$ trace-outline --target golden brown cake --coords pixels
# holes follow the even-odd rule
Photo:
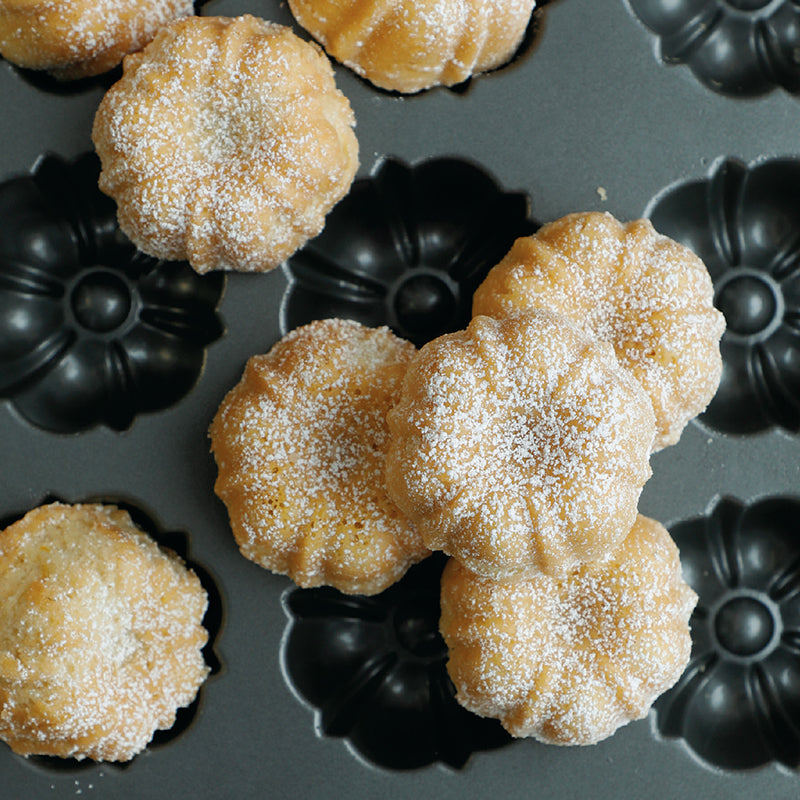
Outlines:
[[[539,308],[531,313],[497,320],[476,316],[466,330],[443,336],[423,346],[407,372],[399,402],[388,416],[391,438],[386,473],[389,493],[415,526],[429,548],[455,556],[477,573],[499,579],[511,579],[540,571],[557,574],[583,562],[603,557],[626,536],[634,522],[640,490],[650,474],[649,455],[654,433],[653,408],[641,387],[618,363],[609,344],[592,339],[562,315]]]
[[[503,65],[514,55],[522,40],[536,4],[534,0],[377,0],[288,0],[296,20],[321,43],[330,55],[381,88],[407,93],[419,91],[437,85],[452,85],[462,82],[471,76]]]
[[[123,77],[107,92],[98,109],[92,135],[102,166],[100,188],[117,202],[120,227],[142,251],[160,258],[188,261],[200,273],[215,269],[262,271],[275,267],[322,229],[327,212],[348,191],[358,166],[358,146],[353,130],[355,122],[348,100],[336,89],[330,62],[318,46],[301,40],[290,29],[246,15],[237,18],[192,17],[164,27],[146,49],[125,59]]]
[[[208,672],[201,651],[208,638],[202,622],[208,599],[198,579],[174,553],[163,551],[132,522],[127,512],[105,505],[66,505],[55,503],[35,509],[0,533],[0,736],[16,753],[126,762],[145,747],[156,730],[172,727],[177,709],[191,703]]]
[[[722,314],[713,307],[713,286],[703,262],[688,248],[656,232],[646,218],[623,224],[607,213],[590,212],[569,215],[542,227],[534,236],[518,239],[501,263],[492,269],[473,297],[473,314],[503,316],[534,307],[549,307],[561,313],[613,345],[620,362],[641,382],[651,399],[656,416],[657,432],[654,450],[677,442],[688,421],[704,410],[718,387],[722,366],[718,343],[726,325]]]
[[[48,71],[59,79],[77,79],[102,73],[120,64],[124,56],[145,46],[164,23],[193,14],[193,3],[189,0],[39,0],[0,0],[0,54],[9,61],[24,68]]]
[[[371,329],[351,321],[331,319],[318,321],[290,332],[266,354],[250,358],[241,381],[226,396],[209,428],[219,472],[215,489],[227,507],[233,532],[244,556],[265,567],[288,576],[302,587],[329,585],[349,594],[372,594],[382,591],[429,552],[385,492],[384,463],[388,437],[385,415],[395,400],[414,347],[385,328]]]
[[[452,558],[442,577],[441,631],[449,650],[448,671],[456,687],[458,701],[473,713],[498,719],[512,735],[563,745],[584,745],[598,742],[629,721],[644,717],[656,698],[676,682],[688,662],[691,646],[688,621],[698,598],[682,579],[678,551],[665,529],[657,522],[640,515],[630,534],[607,560],[576,568],[561,579],[542,575],[514,583],[500,583],[474,575]]]

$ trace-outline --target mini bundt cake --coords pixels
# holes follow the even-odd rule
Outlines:
[[[546,743],[584,745],[598,742],[629,721],[644,717],[657,697],[677,681],[688,662],[691,646],[688,621],[698,598],[681,577],[679,554],[667,531],[657,522],[640,515],[630,533],[608,559],[576,568],[560,579],[542,575],[512,583],[501,583],[474,575],[453,558],[447,563],[442,580],[440,628],[449,650],[448,670],[457,690],[457,700],[473,713],[498,719],[514,737],[533,737]]]
[[[46,70],[59,79],[68,80],[96,75],[118,66],[126,54],[139,50],[151,40],[162,25],[194,13],[192,0],[58,0],[0,0],[0,54],[9,61],[21,67],[37,70]]]
[[[348,192],[358,166],[358,146],[353,130],[355,122],[349,102],[336,88],[329,60],[317,45],[300,40],[290,29],[246,15],[237,18],[193,17],[165,26],[145,50],[125,58],[122,77],[106,94],[97,111],[92,135],[102,166],[99,187],[116,201],[120,227],[141,250],[160,259],[187,260],[199,273],[218,268],[262,272],[278,265],[322,229],[327,212]]]
[[[437,85],[454,85],[462,82],[471,76],[501,66],[513,56],[522,41],[536,4],[533,0],[366,0],[289,0],[290,7],[299,24],[324,46],[329,54],[380,88],[407,93],[416,92]]]
[[[387,486],[393,499],[415,526],[428,547],[456,557],[477,573],[499,579],[512,579],[541,571],[557,574],[583,562],[603,557],[627,534],[633,524],[640,490],[650,475],[649,456],[654,434],[653,408],[640,385],[617,362],[611,346],[587,336],[578,326],[552,311],[541,309],[500,320],[476,316],[465,331],[444,335],[424,345],[407,371],[399,401],[388,417],[391,438],[386,467]]]
[[[501,263],[494,267],[473,296],[474,315],[504,316],[535,307],[551,307],[613,345],[619,361],[639,380],[652,400],[658,427],[654,450],[676,443],[688,421],[704,410],[719,385],[722,366],[719,341],[725,327],[724,316],[713,307],[713,286],[703,262],[688,248],[656,232],[646,218],[623,224],[607,213],[590,212],[568,215],[545,226],[532,236],[518,239]]]
[[[385,415],[395,401],[406,368],[416,348],[384,328],[371,329],[351,321],[330,319],[314,322],[290,332],[266,354],[250,358],[241,381],[225,397],[210,427],[211,446],[219,468],[215,490],[226,506],[234,535],[243,555],[268,569],[287,575],[303,588],[326,584],[348,594],[376,594],[398,580],[411,565],[429,554],[423,543],[385,492],[384,461],[389,439]]]
[[[172,727],[177,709],[191,703],[208,672],[201,650],[208,638],[202,622],[208,599],[199,580],[174,553],[163,550],[133,523],[128,513],[113,506],[94,504],[72,506],[54,503],[33,510],[0,533],[0,736],[17,754],[86,758],[102,761],[126,761],[145,748],[156,730]]]

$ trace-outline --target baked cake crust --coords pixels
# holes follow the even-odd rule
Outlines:
[[[364,0],[288,0],[296,20],[321,43],[330,55],[379,87],[405,93],[412,93],[438,85],[448,86],[460,83],[473,75],[501,66],[513,56],[522,41],[536,4],[531,0]]]
[[[682,579],[678,551],[662,524],[640,515],[629,535],[606,560],[578,567],[559,579],[543,575],[512,583],[500,583],[476,575],[451,558],[442,576],[441,631],[449,650],[448,671],[455,685],[459,702],[474,713],[498,719],[512,735],[560,745],[591,745],[611,735],[620,726],[646,715],[655,699],[675,683],[687,665],[692,645],[688,622],[698,597]]]
[[[386,471],[389,493],[415,526],[428,547],[459,558],[474,571],[498,579],[511,579],[541,571],[557,574],[579,563],[602,557],[628,533],[634,521],[640,490],[650,475],[649,456],[654,433],[653,411],[641,387],[617,362],[610,345],[591,338],[563,316],[542,308],[527,314],[497,320],[476,316],[465,331],[447,334],[423,346],[408,370],[399,402],[388,416],[391,438]]]
[[[228,509],[232,530],[243,555],[264,567],[288,576],[303,588],[327,584],[349,594],[375,594],[398,580],[411,565],[428,555],[428,549],[385,492],[384,463],[389,438],[385,415],[396,399],[400,384],[415,347],[384,328],[371,329],[350,320],[321,320],[291,331],[268,352],[249,360],[241,380],[225,397],[210,427],[211,446],[219,468],[215,490]]]
[[[355,120],[348,100],[336,88],[330,62],[317,45],[303,41],[288,28],[246,15],[237,18],[193,17],[165,26],[145,50],[125,58],[122,77],[105,95],[95,116],[92,137],[102,165],[99,187],[116,201],[119,226],[142,251],[159,258],[188,261],[200,273],[219,268],[258,272],[273,269],[322,229],[327,212],[348,192],[358,166],[358,145],[353,130]]]
[[[40,0],[0,0],[0,54],[15,65],[36,70],[47,70],[57,78],[67,80],[88,77],[102,73],[119,65],[126,54],[139,50],[151,40],[161,26],[173,20],[192,15],[194,11],[192,0]]]
[[[202,623],[208,599],[199,580],[174,553],[163,550],[132,522],[128,513],[111,505],[53,503],[33,510],[0,534],[0,736],[17,753],[125,762],[144,749],[156,730],[172,727],[177,709],[191,703],[208,673],[201,650],[208,638]]]
[[[718,388],[722,369],[719,341],[725,328],[724,316],[713,307],[713,286],[705,265],[688,247],[657,233],[646,218],[622,224],[607,212],[573,213],[542,227],[534,236],[518,239],[504,259],[491,270],[473,297],[474,315],[504,316],[535,307],[548,307],[567,316],[592,334],[611,343],[621,364],[643,385],[653,404],[658,428],[654,450],[676,443],[689,420],[704,410]]]

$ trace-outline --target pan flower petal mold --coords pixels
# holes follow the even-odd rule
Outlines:
[[[800,7],[795,0],[627,0],[633,12],[658,38],[658,53],[664,64],[685,64],[704,85],[722,94],[742,97],[763,95],[779,87],[792,94],[800,94]]]
[[[388,325],[400,336],[420,345],[438,335],[466,327],[471,315],[472,294],[490,268],[500,260],[517,237],[530,234],[538,227],[529,218],[529,200],[524,194],[504,192],[488,174],[472,163],[452,158],[436,158],[411,166],[393,159],[382,160],[372,175],[355,182],[350,192],[329,214],[323,232],[287,261],[285,269],[290,284],[282,308],[282,329],[285,333],[322,315],[350,318],[372,327]]]
[[[800,763],[800,540],[797,535],[800,500],[779,497],[764,499],[747,506],[729,497],[720,501],[706,515],[679,523],[670,530],[680,550],[684,577],[700,597],[691,621],[692,653],[688,667],[675,687],[656,701],[656,727],[664,737],[679,737],[706,762],[724,769],[749,769],[776,762],[796,770]]]
[[[748,434],[776,427],[795,433],[800,432],[800,190],[800,160],[786,158],[762,161],[750,166],[729,158],[716,165],[707,179],[678,184],[656,199],[648,215],[661,232],[691,247],[705,262],[714,283],[715,304],[726,317],[727,327],[720,344],[723,366],[720,387],[701,418],[710,428],[727,433]]]
[[[216,310],[225,282],[221,275],[199,277],[186,263],[158,261],[137,251],[117,227],[114,203],[97,190],[99,165],[94,154],[87,154],[71,164],[51,155],[42,159],[31,175],[13,178],[0,185],[0,397],[7,398],[21,415],[38,427],[60,433],[75,433],[102,423],[117,431],[128,428],[137,414],[164,409],[180,400],[195,384],[205,363],[205,348],[223,333]]]
[[[412,567],[403,579],[377,596],[344,595],[331,588],[294,589],[285,596],[285,609],[290,621],[284,640],[282,656],[286,673],[296,693],[315,710],[317,728],[323,735],[346,738],[350,747],[363,758],[388,769],[412,769],[438,762],[457,768],[464,765],[472,752],[501,746],[511,740],[496,721],[476,717],[457,704],[446,670],[447,651],[438,630],[440,577],[446,559],[439,553]]]

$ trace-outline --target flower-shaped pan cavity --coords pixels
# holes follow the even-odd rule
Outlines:
[[[800,93],[800,7],[795,0],[628,0],[635,15],[658,36],[660,57],[665,64],[685,64],[704,85],[726,95],[743,97],[761,95],[780,87],[793,94]]]
[[[165,409],[182,398],[196,382],[205,363],[205,347],[223,333],[216,309],[225,283],[222,275],[199,276],[185,263],[157,261],[137,251],[117,227],[114,203],[98,190],[99,162],[89,153],[70,164],[51,156],[42,159],[32,174],[0,183],[0,391],[30,423],[52,432],[73,433],[101,423],[118,430],[128,428],[137,413]]]
[[[324,308],[327,316],[349,317],[369,326],[389,325],[397,334],[419,345],[441,334],[464,328],[470,319],[472,294],[490,268],[500,261],[517,237],[532,233],[537,226],[528,217],[528,198],[523,194],[503,192],[489,175],[470,162],[449,158],[428,160],[412,167],[393,159],[384,159],[371,176],[355,182],[349,195],[330,212],[323,232],[287,261],[286,268],[290,283],[284,303],[282,325],[284,331],[316,319]]]
[[[704,760],[723,769],[737,770],[758,767],[773,761],[794,769],[800,766],[800,508],[800,500],[776,496],[747,506],[733,499],[722,499],[704,516],[674,525],[671,532],[680,550],[684,577],[700,597],[691,621],[693,645],[690,663],[677,685],[656,702],[658,731],[666,737],[680,737]]]
[[[316,710],[317,729],[326,736],[345,737],[357,753],[374,764],[391,769],[413,769],[439,761],[453,767],[462,767],[473,751],[499,747],[511,739],[495,720],[481,719],[456,704],[454,689],[446,672],[447,650],[438,630],[440,578],[446,559],[438,553],[412,568],[401,581],[374,597],[348,596],[329,588],[292,590],[284,600],[290,622],[284,642],[283,660],[294,690]]]
[[[208,640],[202,650],[203,657],[209,668],[209,675],[191,704],[177,710],[175,722],[169,729],[157,730],[144,752],[165,747],[179,738],[193,726],[209,684],[224,668],[216,649],[216,644],[223,622],[223,608],[222,597],[214,578],[209,571],[192,557],[190,536],[184,531],[164,530],[144,508],[121,498],[111,497],[87,497],[75,501],[82,503],[96,503],[111,504],[127,512],[136,526],[147,534],[162,548],[176,553],[197,576],[208,597],[208,606],[202,623],[208,633]],[[53,756],[28,756],[27,761],[49,772],[76,773],[87,772],[98,768],[98,763],[88,759],[60,758]],[[99,767],[104,770],[113,769],[123,771],[133,768],[140,759],[137,755],[132,760],[123,762],[102,762]],[[26,511],[0,518],[0,532],[23,516]],[[46,505],[53,502],[67,502],[62,498],[50,495],[43,498],[38,505]]]
[[[730,158],[716,165],[707,179],[677,185],[657,199],[649,213],[655,229],[691,247],[704,261],[714,282],[715,304],[726,316],[727,328],[721,340],[723,371],[719,389],[701,419],[715,430],[743,435],[778,426],[794,433],[800,431],[800,160],[775,158],[750,167]]]

